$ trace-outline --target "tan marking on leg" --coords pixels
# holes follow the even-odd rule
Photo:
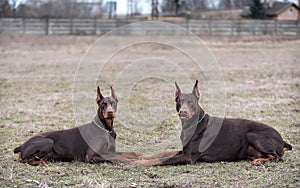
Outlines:
[[[20,151],[18,154],[18,161],[21,162],[22,160],[22,155]]]
[[[258,158],[253,160],[253,164],[262,164],[267,161],[271,160],[275,158],[273,155],[270,154],[269,153],[267,158]]]
[[[36,166],[48,166],[46,162],[41,160],[37,160],[39,161],[30,161],[30,164]]]
[[[162,161],[158,159],[154,160],[137,160],[132,163],[131,164],[139,166],[152,166],[163,165]]]
[[[40,161],[39,166],[46,166],[47,168],[48,165],[46,161]]]
[[[283,150],[281,154],[282,157],[284,155],[286,151],[291,150],[288,148],[283,148]]]
[[[160,152],[152,154],[147,154],[141,155],[139,159],[144,160],[150,160],[163,158],[167,158],[167,157],[169,158],[174,156],[178,154],[179,151],[163,151],[161,152]]]

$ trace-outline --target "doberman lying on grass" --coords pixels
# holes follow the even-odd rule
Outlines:
[[[72,161],[76,160],[84,162],[103,162],[107,161],[112,162],[121,162],[129,164],[132,159],[139,157],[140,154],[132,152],[116,152],[115,145],[116,134],[114,130],[113,123],[117,107],[117,103],[118,101],[113,88],[111,86],[111,97],[103,97],[98,86],[97,91],[97,96],[96,101],[98,105],[98,109],[97,114],[91,123],[70,129],[44,133],[34,136],[20,146],[14,149],[14,152],[19,154],[18,160],[23,163],[27,163],[31,165],[39,165],[43,166],[47,165],[47,161]]]
[[[257,122],[251,120],[222,118],[212,117],[205,113],[198,103],[200,96],[198,88],[198,81],[196,81],[192,93],[188,94],[182,94],[181,91],[176,82],[175,81],[176,89],[175,99],[176,103],[176,109],[182,122],[183,129],[181,133],[181,139],[183,146],[183,150],[178,152],[163,152],[147,155],[141,160],[133,162],[133,164],[146,166],[157,165],[190,164],[197,162],[235,161],[247,159],[252,160],[254,164],[261,164],[268,160],[281,161],[285,151],[292,149],[292,146],[284,141],[278,132],[273,128],[267,125]],[[215,132],[215,138],[209,138],[212,132]]]

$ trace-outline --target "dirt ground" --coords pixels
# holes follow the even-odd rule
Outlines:
[[[0,35],[0,129],[1,133],[0,178],[1,187],[177,187],[300,187],[300,39],[266,37],[258,38],[202,38],[207,48],[202,51],[195,47],[193,41],[176,37],[167,37],[174,44],[180,40],[179,46],[191,54],[186,54],[173,46],[156,43],[131,44],[121,51],[113,51],[127,41],[141,41],[146,39],[125,37],[111,37],[107,40],[94,43],[99,37],[93,36],[52,36],[30,35]],[[227,117],[237,117],[255,120],[271,125],[280,132],[284,140],[293,145],[293,150],[286,153],[281,163],[269,162],[262,166],[254,166],[248,161],[208,163],[197,163],[193,165],[154,167],[142,167],[120,164],[86,164],[78,162],[68,163],[50,163],[48,167],[34,167],[17,162],[17,156],[13,153],[13,149],[35,134],[46,131],[70,128],[82,123],[91,121],[96,109],[94,102],[96,85],[100,85],[104,95],[109,95],[109,84],[114,84],[120,102],[115,125],[118,135],[117,139],[120,149],[147,152],[152,152],[164,149],[181,149],[178,136],[180,124],[175,111],[174,96],[174,80],[180,84],[184,92],[189,92],[195,79],[200,80],[201,99],[200,103],[208,113],[214,114],[214,93],[219,90],[225,108],[224,112]],[[209,82],[214,79],[214,70],[210,70],[206,59],[215,61],[214,67],[221,72],[221,86],[216,88]],[[190,57],[202,55],[203,60],[199,70]],[[109,62],[101,62],[108,58]]]

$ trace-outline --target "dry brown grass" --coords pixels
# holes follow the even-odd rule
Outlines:
[[[225,81],[226,91],[227,116],[252,119],[264,122],[273,126],[279,131],[284,139],[293,145],[293,150],[285,154],[283,163],[268,162],[263,166],[252,166],[248,161],[228,163],[198,163],[194,165],[159,167],[140,167],[118,164],[86,164],[77,162],[71,163],[50,163],[49,167],[41,168],[18,163],[17,158],[11,150],[38,132],[75,127],[75,120],[73,115],[72,90],[74,74],[81,57],[97,37],[18,35],[0,35],[0,82],[1,90],[0,121],[1,141],[0,172],[0,183],[2,187],[101,187],[117,186],[122,187],[259,187],[299,187],[300,161],[300,133],[300,40],[294,39],[255,38],[229,39],[204,39],[208,46],[218,60]],[[163,83],[154,80],[145,80],[146,86],[141,84],[136,87],[135,96],[129,100],[133,104],[132,111],[143,118],[150,112],[145,108],[138,108],[144,106],[151,108],[152,103],[159,105],[152,100],[151,96],[164,93],[168,118],[162,122],[151,132],[141,132],[126,128],[117,121],[116,128],[119,142],[124,145],[129,145],[137,150],[144,150],[153,145],[160,143],[164,138],[161,133],[168,134],[174,134],[178,123],[173,102],[173,90],[172,86],[157,87]],[[138,53],[142,57],[148,53],[141,48],[130,48],[124,56],[116,57],[114,66],[106,67],[111,76],[125,66],[130,55]],[[204,85],[200,88],[202,92],[202,106],[209,110],[209,92],[203,75],[191,75],[203,81]],[[154,47],[150,45],[146,49],[152,48],[154,53],[168,57],[173,53],[172,49],[165,47]],[[108,49],[117,44],[118,40],[129,40],[121,37],[113,38],[116,43],[106,44]],[[106,95],[108,89],[108,85],[101,85]],[[119,99],[125,101],[126,97],[119,92]],[[138,77],[144,75],[142,71],[132,76]],[[180,147],[177,142],[169,147]],[[85,88],[92,93],[95,88]],[[171,75],[176,81],[178,75]],[[179,55],[176,59],[183,60]],[[119,112],[122,116],[127,114]],[[128,115],[129,119],[133,116]]]

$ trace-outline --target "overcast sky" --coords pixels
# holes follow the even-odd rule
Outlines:
[[[139,7],[141,10],[143,15],[144,14],[150,14],[151,12],[151,0],[139,0]],[[127,0],[115,0],[117,3],[117,12],[116,10],[117,15],[122,15],[127,14]],[[107,1],[110,1],[108,0],[104,0],[104,3],[103,4],[105,5]]]

